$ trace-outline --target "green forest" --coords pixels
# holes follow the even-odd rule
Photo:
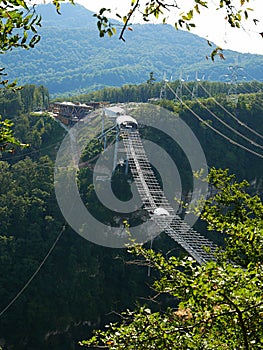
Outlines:
[[[232,229],[237,233],[232,239],[232,248],[236,245],[236,251],[226,250],[229,257],[249,270],[222,265],[217,275],[217,267],[213,263],[198,270],[192,261],[187,260],[187,255],[174,241],[163,233],[152,242],[155,253],[143,251],[141,247],[135,247],[132,255],[124,249],[112,249],[96,245],[82,238],[67,225],[57,203],[54,188],[54,165],[58,148],[67,131],[47,112],[50,101],[48,89],[43,86],[25,85],[23,89],[14,91],[2,89],[0,99],[0,114],[14,123],[13,129],[15,137],[29,146],[25,148],[15,147],[8,152],[3,148],[0,160],[1,173],[0,216],[0,346],[4,350],[14,349],[19,350],[56,350],[80,348],[79,341],[90,338],[94,329],[103,328],[105,324],[128,319],[131,329],[110,327],[110,334],[102,335],[98,344],[93,337],[90,346],[103,346],[114,349],[141,349],[150,326],[153,330],[153,343],[157,342],[156,335],[163,339],[166,327],[159,322],[165,309],[173,327],[178,327],[178,319],[174,317],[174,308],[178,307],[179,300],[184,300],[186,306],[180,305],[184,322],[194,331],[187,336],[188,343],[179,336],[177,340],[182,349],[223,349],[208,323],[203,324],[204,336],[201,340],[191,322],[189,307],[198,321],[205,304],[206,291],[201,289],[204,296],[192,308],[195,298],[189,299],[177,290],[167,291],[171,286],[169,276],[177,283],[180,278],[193,287],[203,286],[202,277],[207,273],[220,285],[220,275],[231,277],[224,285],[225,293],[232,283],[248,285],[248,292],[237,294],[242,306],[243,298],[248,298],[252,311],[245,316],[251,318],[251,324],[246,326],[256,334],[247,340],[249,347],[234,347],[240,341],[237,333],[228,349],[261,349],[260,330],[257,322],[263,310],[252,305],[260,304],[260,255],[262,237],[255,236],[257,246],[246,252],[245,240],[238,243],[239,223]],[[210,167],[229,169],[229,174],[236,174],[237,181],[247,180],[249,198],[243,191],[245,184],[238,185],[224,170],[218,176],[211,173],[210,180],[218,190],[217,202],[219,207],[230,209],[229,218],[224,211],[220,220],[215,215],[214,201],[207,205],[203,219],[209,223],[198,221],[195,227],[207,236],[212,229],[212,238],[221,244],[223,239],[219,232],[227,233],[227,225],[240,216],[245,223],[257,225],[262,236],[262,209],[256,196],[262,197],[263,187],[263,172],[262,151],[259,147],[263,130],[262,116],[263,110],[262,84],[256,82],[237,84],[235,94],[229,94],[230,85],[225,83],[191,82],[183,85],[177,81],[166,87],[162,83],[127,85],[120,88],[107,88],[88,94],[71,97],[73,102],[106,101],[110,103],[125,102],[150,102],[164,107],[186,122],[198,138]],[[78,178],[80,190],[84,204],[104,221],[112,222],[111,213],[101,206],[96,197],[92,184],[92,171],[90,167],[84,167],[79,170]],[[190,192],[192,175],[188,170],[184,153],[175,148],[171,153],[183,179],[185,195]],[[129,194],[129,187],[123,173],[119,171],[112,180],[116,195],[125,200]],[[144,138],[155,141],[166,150],[172,149],[170,141],[154,131],[145,129],[142,133]],[[92,158],[102,150],[102,143],[97,142],[88,144],[82,155],[82,162]],[[253,151],[252,153],[214,132],[207,125],[211,125],[233,141]],[[231,191],[236,202],[228,202],[226,195],[220,197],[222,188]],[[245,140],[217,120],[215,115],[241,134],[247,135]],[[173,349],[172,341],[168,335],[166,345],[160,344],[156,349]],[[176,260],[166,261],[157,253],[175,259],[184,257],[184,268]],[[170,271],[176,266],[186,271],[186,275],[177,276]],[[221,301],[208,293],[213,311]],[[154,299],[155,292],[151,287],[152,282],[161,295],[157,303]],[[130,348],[123,339],[131,340],[134,334],[135,343]],[[152,273],[148,276],[148,265],[143,263],[144,259],[152,264]],[[142,312],[129,311],[124,317],[119,314],[126,309],[132,310],[136,308]],[[233,321],[227,337],[233,336],[232,329],[236,329]],[[193,112],[201,116],[203,121],[196,119]],[[228,318],[219,327],[227,327]],[[164,98],[158,99],[162,89]],[[230,312],[225,305],[222,312]],[[171,90],[177,91],[177,100]],[[155,329],[153,325],[160,325],[161,329]],[[137,334],[135,328],[144,330]],[[252,231],[247,227],[247,236]],[[172,331],[168,326],[167,334]],[[205,340],[208,345],[203,348]]]
[[[173,3],[152,0],[143,5],[141,0],[132,1],[129,12],[113,24],[109,18],[112,9],[103,8],[95,15],[73,1],[53,0],[53,4],[31,6],[23,0],[3,0],[0,6],[0,78],[0,270],[0,350],[53,350],[89,348],[93,349],[124,350],[256,350],[263,349],[262,317],[263,313],[262,290],[263,209],[262,152],[262,56],[225,51],[211,42],[192,34],[196,17],[207,7],[212,10],[210,3],[198,0],[185,12],[181,12],[181,0]],[[104,142],[106,129],[109,146],[121,138],[130,157],[119,158],[115,169],[109,171],[108,184],[115,197],[121,201],[121,209],[103,204],[96,189],[105,190],[106,178],[100,175],[99,186],[95,186],[97,164],[105,174],[105,165],[95,161],[109,158]],[[263,37],[258,25],[260,13],[250,14],[249,1],[218,1],[216,11],[225,12],[225,43],[229,27],[242,30],[248,18],[254,25],[254,34]],[[181,195],[169,190],[168,202],[179,205],[176,210],[166,207],[161,189],[165,187],[161,172],[169,168],[168,162],[156,168],[154,160],[166,153],[174,165],[170,182],[181,185]],[[118,118],[111,129],[105,110],[95,110],[98,101],[101,106],[122,103],[129,116]],[[134,158],[134,138],[140,143],[137,126],[141,137],[157,145],[150,166],[142,147],[138,144],[138,155]],[[137,12],[145,22],[162,17],[164,23],[171,13],[179,16],[174,25],[177,31],[169,25],[131,24]],[[128,213],[121,210],[133,195],[135,182],[139,193],[142,185],[142,206]],[[95,237],[113,240],[128,237],[128,247],[113,248],[84,235],[86,229]],[[90,213],[103,228],[101,233],[87,218],[77,228],[68,220],[70,214],[78,224],[81,220],[83,211]],[[150,236],[138,241],[133,233],[137,225],[146,222],[150,224]],[[196,182],[205,184],[207,191],[204,198],[196,201]],[[61,122],[71,125],[76,122],[75,109],[89,114],[71,129]],[[59,105],[75,110],[69,119],[55,110]],[[157,127],[168,115],[174,126],[163,130]],[[183,221],[189,214],[197,219],[192,230]],[[60,195],[66,198],[69,211],[65,214]],[[153,239],[155,223],[159,224],[158,236]],[[173,128],[181,139],[170,136]],[[191,158],[198,162],[198,169],[192,166]],[[144,184],[151,182],[153,194]],[[80,134],[84,125],[89,135]],[[65,99],[70,96],[64,104],[52,104]],[[146,117],[144,124],[138,106]],[[180,130],[180,123],[188,126]],[[200,162],[200,148],[204,153]],[[210,29],[216,31],[216,22]]]

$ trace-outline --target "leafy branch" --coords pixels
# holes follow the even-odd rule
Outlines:
[[[0,153],[3,152],[11,152],[14,150],[14,146],[24,147],[28,147],[30,145],[21,143],[18,139],[14,137],[13,130],[12,131],[13,122],[7,119],[3,120],[1,120],[1,115],[0,118]]]

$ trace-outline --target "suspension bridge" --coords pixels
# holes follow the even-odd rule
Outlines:
[[[144,148],[140,135],[137,121],[132,117],[125,115],[119,115],[116,119],[116,127],[119,139],[123,141],[124,148],[127,156],[127,160],[137,189],[143,204],[143,207],[148,213],[150,220],[153,220],[160,230],[165,232],[185,250],[190,255],[200,264],[202,264],[215,259],[214,254],[219,247],[195,230],[184,221],[176,213],[174,209],[166,197],[153,171]]]

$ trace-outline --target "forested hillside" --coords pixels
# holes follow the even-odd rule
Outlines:
[[[5,350],[13,346],[17,349],[75,349],[78,339],[106,319],[108,313],[134,305],[136,298],[149,292],[144,283],[146,273],[136,267],[124,264],[122,260],[127,260],[126,251],[100,247],[84,240],[69,228],[62,216],[55,197],[53,180],[54,164],[57,148],[65,135],[65,130],[45,112],[31,112],[38,103],[36,96],[40,88],[29,85],[24,90],[11,93],[7,91],[1,99],[0,104],[4,116],[9,116],[15,123],[15,135],[25,142],[29,143],[30,147],[24,150],[18,149],[11,153],[3,153],[0,162],[1,171],[0,218],[1,222],[0,235],[0,298],[1,302],[0,319],[0,344]],[[13,299],[48,256],[48,260],[22,295],[17,300]],[[10,109],[4,110],[8,100],[10,98]],[[57,242],[55,249],[51,252],[51,246]],[[31,101],[31,108],[26,104]]]
[[[257,145],[261,143],[262,127],[262,93],[263,83],[253,82],[236,84],[201,82],[200,83],[194,82],[184,83],[177,81],[166,86],[162,83],[131,85],[125,85],[119,88],[107,88],[90,93],[72,97],[70,101],[79,101],[83,103],[87,103],[92,100],[97,101],[108,101],[112,103],[137,102],[145,102],[150,101],[161,105],[179,115],[191,128],[197,136],[205,152],[209,166],[228,168],[241,179],[245,178],[252,182],[263,171],[261,158],[235,145],[221,135],[220,133],[256,153],[261,151],[262,147]],[[162,88],[166,98],[160,100],[159,98]],[[205,123],[210,124],[216,131],[211,130]],[[246,161],[253,163],[253,167],[247,166]],[[202,121],[198,120],[194,113],[204,120]],[[185,102],[185,106],[178,100],[180,99]],[[236,94],[229,94],[232,90]],[[242,166],[241,161],[244,162]]]
[[[93,329],[115,319],[114,315],[127,308],[133,308],[136,302],[144,304],[149,302],[145,299],[152,293],[148,286],[155,275],[148,277],[146,269],[130,263],[133,258],[122,249],[110,249],[90,243],[70,229],[62,216],[55,197],[53,180],[54,164],[57,150],[66,132],[47,112],[40,111],[48,106],[49,95],[47,89],[42,86],[27,85],[22,91],[3,91],[0,100],[0,110],[3,117],[10,117],[15,123],[15,135],[21,140],[32,145],[24,150],[18,149],[11,153],[3,153],[0,160],[0,182],[1,186],[0,201],[0,343],[4,350],[13,348],[17,350],[51,350],[78,349],[77,341],[88,337]],[[263,179],[262,158],[250,153],[216,134],[203,123],[196,119],[190,109],[228,137],[261,155],[263,150],[256,146],[263,140],[244,127],[245,125],[263,135],[262,115],[263,111],[263,96],[260,90],[262,84],[254,83],[238,86],[238,101],[233,99],[228,95],[229,85],[221,83],[207,83],[203,86],[210,94],[198,87],[199,99],[194,98],[188,90],[193,91],[194,83],[184,86],[180,95],[185,104],[177,100],[167,91],[167,99],[156,100],[160,93],[161,83],[136,86],[128,85],[121,88],[105,89],[89,95],[75,96],[73,100],[87,103],[91,100],[107,100],[111,102],[145,101],[149,98],[154,98],[153,103],[159,103],[189,124],[203,147],[209,166],[228,168],[241,179],[246,178],[252,185],[252,192],[262,195]],[[110,221],[109,214],[99,206],[91,185],[92,173],[90,168],[84,167],[79,171],[79,186],[85,205],[101,215],[101,220]],[[185,157],[179,149],[171,155],[186,183],[185,191],[191,190],[191,173],[187,170]],[[161,251],[165,254],[170,251],[177,255],[184,253],[168,236],[163,235],[154,241],[154,248]],[[143,130],[144,137],[160,143],[163,148],[169,150],[171,145],[169,140],[163,138],[152,130]],[[255,143],[252,144],[221,124],[205,107],[217,115],[234,129],[239,131]],[[88,145],[82,156],[83,161],[95,154],[101,147],[100,143]],[[115,178],[115,194],[125,196],[124,190],[130,186]],[[161,303],[152,307],[157,310],[172,301],[168,298],[164,298]],[[171,86],[179,93],[178,82]],[[206,232],[205,227],[199,223],[197,227]],[[240,124],[232,116],[238,116]],[[33,275],[33,280],[26,286]]]
[[[52,95],[64,93],[70,94],[85,91],[91,91],[106,86],[121,86],[125,84],[138,84],[147,81],[150,72],[154,72],[154,76],[157,81],[162,80],[165,73],[167,79],[178,80],[180,77],[185,80],[204,79],[214,81],[229,81],[236,80],[240,81],[263,80],[262,69],[262,55],[241,54],[229,51],[224,51],[225,61],[216,56],[215,63],[205,58],[210,55],[212,49],[204,39],[185,31],[177,31],[169,25],[132,25],[132,31],[127,31],[125,36],[126,42],[120,41],[116,35],[110,38],[99,38],[95,19],[90,11],[79,5],[62,4],[61,15],[58,15],[52,5],[45,5],[39,6],[38,11],[43,17],[43,27],[40,31],[41,41],[32,51],[14,50],[0,57],[0,64],[5,67],[10,80],[17,79],[19,84],[40,84],[46,86]]]

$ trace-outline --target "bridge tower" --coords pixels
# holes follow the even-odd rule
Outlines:
[[[166,95],[167,90],[166,87],[168,80],[166,78],[166,73],[164,73],[163,80],[162,79],[162,84],[160,92],[160,97],[159,95],[160,100],[166,99],[167,97],[167,93]]]
[[[176,94],[177,98],[175,98],[180,100],[182,99],[183,85],[184,79],[182,77],[182,72],[180,72],[179,81],[179,83],[176,89]]]
[[[240,71],[244,68],[238,65],[238,61],[237,59],[234,65],[229,65],[228,68],[229,74],[226,74],[226,76],[229,82],[230,86],[229,90],[228,91],[228,100],[234,102],[237,106],[238,100],[238,93],[237,88],[239,79],[241,76],[242,75]]]
[[[194,84],[192,91],[192,97],[193,99],[198,98],[198,85],[201,80],[201,79],[198,78],[198,72],[196,72]]]

